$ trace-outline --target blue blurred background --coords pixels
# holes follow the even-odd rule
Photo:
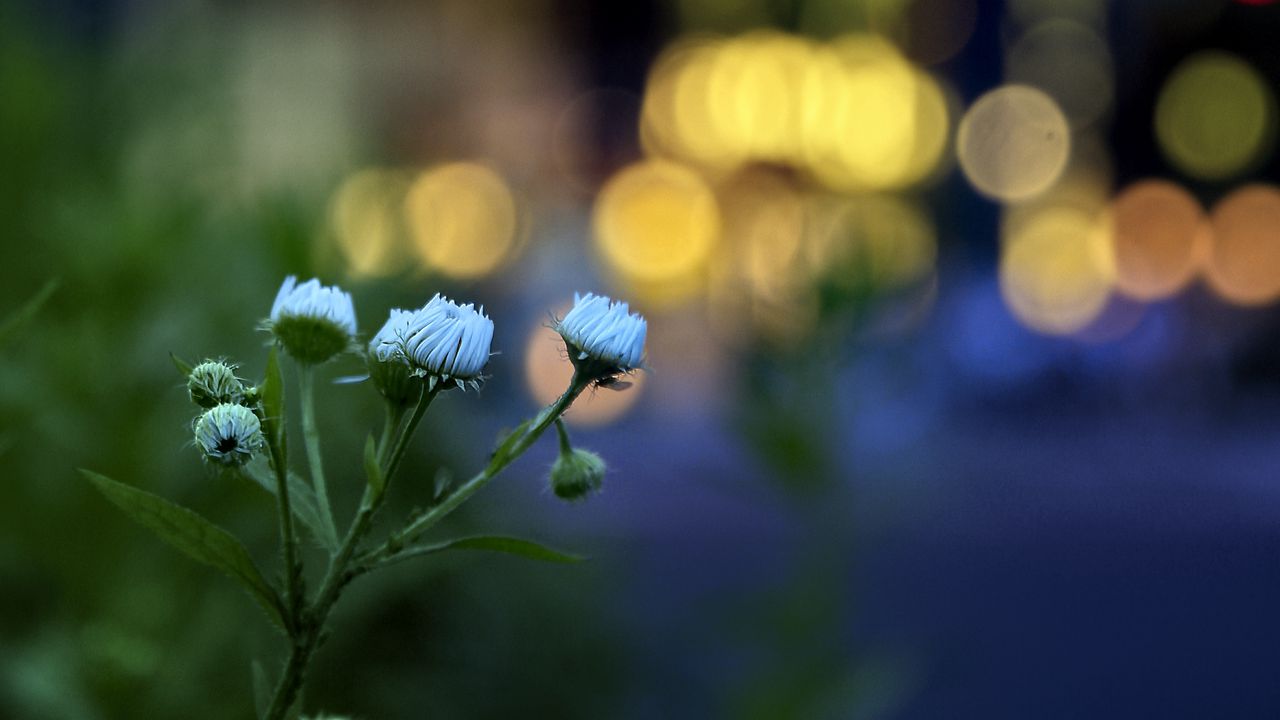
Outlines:
[[[6,1],[0,16],[0,318],[57,282],[36,316],[0,337],[0,715],[18,718],[250,717],[250,659],[275,667],[281,648],[254,606],[214,572],[192,565],[117,514],[74,473],[84,465],[195,507],[237,533],[272,568],[275,527],[268,496],[203,468],[188,439],[192,412],[167,356],[226,357],[261,375],[266,337],[255,331],[285,274],[315,275],[352,291],[365,338],[397,307],[417,307],[436,292],[484,304],[498,327],[490,378],[480,394],[449,396],[433,408],[383,523],[430,499],[434,473],[471,474],[499,434],[560,393],[570,373],[546,321],[584,290],[626,299],[649,319],[648,365],[627,391],[596,390],[569,414],[574,439],[610,461],[605,491],[583,504],[563,505],[545,487],[554,444],[545,441],[441,530],[525,535],[593,558],[569,568],[480,555],[403,564],[347,594],[307,686],[306,709],[359,717],[880,718],[1275,717],[1280,711],[1280,180],[1276,147],[1280,4],[1261,0],[670,0],[611,4],[572,0],[321,3]],[[326,385],[319,400],[336,502],[349,513],[360,493],[359,443],[381,417],[376,395],[362,385]],[[325,369],[331,379],[360,371],[353,357]]]

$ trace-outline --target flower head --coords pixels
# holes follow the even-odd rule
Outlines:
[[[287,352],[301,362],[319,365],[346,349],[353,343],[357,329],[353,303],[350,294],[335,286],[323,286],[314,278],[298,285],[295,276],[288,276],[283,283],[274,302],[267,326]]]
[[[578,370],[594,380],[599,380],[642,367],[642,362],[647,326],[645,319],[638,314],[630,313],[626,303],[612,301],[607,297],[589,293],[583,297],[575,293],[575,304],[563,319],[554,324],[554,328],[565,340],[570,359]]]
[[[187,386],[191,400],[196,404],[207,409],[223,403],[239,404],[244,400],[245,389],[240,379],[235,376],[235,366],[220,361],[206,360],[193,368],[188,377]]]
[[[366,358],[370,378],[379,392],[390,402],[398,406],[406,406],[417,400],[421,391],[421,380],[412,374],[407,362],[401,358],[399,347],[409,331],[414,312],[398,309],[393,309],[388,320],[369,343]]]
[[[239,404],[223,403],[213,407],[200,416],[194,427],[195,442],[201,449],[208,460],[227,465],[240,465],[246,462],[263,447],[265,442],[258,417],[249,409]]]
[[[438,294],[418,311],[395,310],[383,328],[370,344],[370,354],[380,362],[405,362],[414,375],[428,378],[430,382],[453,380],[460,386],[469,381],[475,384],[489,358],[494,328],[492,320],[471,304],[459,305]]]
[[[550,471],[550,483],[552,491],[561,499],[572,501],[584,499],[601,488],[606,470],[606,463],[598,454],[587,450],[573,448],[562,422],[557,421],[556,426],[559,442],[559,454]]]

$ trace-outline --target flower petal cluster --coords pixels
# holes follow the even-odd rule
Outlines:
[[[441,380],[454,380],[460,385],[468,381],[477,381],[489,358],[494,329],[493,321],[472,304],[460,305],[438,294],[417,311],[393,310],[386,324],[370,344],[370,354],[381,362],[399,361],[407,364],[416,375]]]
[[[581,370],[585,370],[595,377],[600,378],[641,368],[647,327],[645,319],[638,314],[630,313],[627,303],[611,301],[608,297],[589,293],[584,296],[575,293],[575,304],[565,317],[554,325],[554,329],[565,339],[572,362]]]
[[[195,441],[208,460],[227,465],[240,465],[246,462],[265,445],[258,417],[248,408],[240,404],[224,403],[213,407],[200,416],[194,427]]]
[[[348,348],[354,341],[357,329],[354,307],[350,294],[335,286],[324,286],[315,278],[298,285],[296,276],[288,276],[283,283],[272,306],[268,327],[288,353],[301,362],[319,364]]]

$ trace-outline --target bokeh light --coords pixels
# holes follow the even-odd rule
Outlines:
[[[593,223],[596,244],[609,267],[625,279],[641,283],[681,283],[702,271],[720,232],[720,217],[713,192],[698,174],[678,163],[650,159],[621,169],[602,189],[595,204]]]
[[[432,270],[457,278],[476,278],[490,273],[509,257],[515,244],[517,221],[515,200],[505,181],[493,170],[483,165],[462,162],[443,165],[423,172],[408,190],[404,207],[413,236],[414,246],[423,263]]]
[[[370,168],[353,173],[342,182],[330,198],[328,216],[333,237],[351,275],[359,277],[387,276],[403,269],[406,259],[403,224],[400,209],[409,181],[404,173],[388,169]]]
[[[1104,39],[1093,29],[1079,22],[1062,19],[1050,19],[1037,24],[1015,41],[1006,54],[1006,76],[1009,81],[1039,88],[1054,98],[1074,128],[1086,127],[1099,119],[1109,108],[1113,99],[1114,75],[1110,51]]]
[[[999,270],[1000,287],[1006,303],[1015,316],[1028,327],[1047,334],[1066,335],[1083,329],[1098,317],[1106,306],[1113,287],[1115,271],[1105,218],[1072,207],[1046,207],[1007,228]]]
[[[539,325],[531,333],[525,347],[525,371],[530,393],[539,404],[546,405],[556,400],[569,385],[573,374],[573,366],[566,357],[564,344],[558,333],[544,325]],[[645,383],[645,371],[640,371],[620,378],[632,385],[622,390],[592,389],[582,394],[563,417],[566,421],[574,425],[597,426],[612,422],[628,411],[640,397]],[[559,317],[569,310],[569,306],[559,309]]]
[[[815,203],[812,211],[810,239],[807,258],[814,275],[848,288],[899,289],[928,278],[934,270],[937,253],[936,231],[932,222],[919,205],[897,195],[867,195],[854,198],[842,198]]]
[[[1233,55],[1216,50],[1196,54],[1182,62],[1173,72],[1161,90],[1155,109],[1155,132],[1161,148],[1169,160],[1182,171],[1194,177],[1210,180],[1223,179],[1237,174],[1259,160],[1270,150],[1274,129],[1275,99],[1266,82],[1251,65]]]
[[[1111,206],[1117,289],[1131,297],[1144,300],[1155,300],[1173,295],[1186,286],[1195,275],[1198,263],[1208,246],[1208,223],[1200,204],[1190,193],[1174,183],[1163,180],[1144,180],[1131,185],[1116,197]]]
[[[977,24],[978,9],[976,0],[905,0],[905,4],[892,27],[887,28],[888,33],[913,61],[926,65],[934,65],[951,59],[967,44]]]
[[[1217,203],[1211,212],[1212,243],[1205,270],[1210,286],[1221,296],[1231,302],[1242,305],[1259,305],[1275,301],[1280,295],[1280,189],[1269,185],[1252,184],[1235,191]]]
[[[965,114],[960,123],[957,140],[957,151],[961,168],[968,179],[980,192],[1002,201],[1017,201],[1031,198],[1047,190],[1060,176],[1068,160],[1070,148],[1069,128],[1065,117],[1053,99],[1040,90],[1023,85],[1008,85],[989,92],[978,99]]]

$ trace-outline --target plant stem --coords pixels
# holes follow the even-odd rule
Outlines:
[[[288,663],[277,687],[266,720],[281,720],[296,700],[311,656],[316,647],[330,611],[346,585],[356,575],[348,566],[357,547],[372,524],[372,520],[386,495],[385,488],[379,499],[375,500],[367,487],[358,510],[337,554],[333,557],[324,581],[299,630],[295,633]],[[389,485],[412,435],[438,391],[424,389],[409,422],[401,433],[392,454],[387,462],[384,477]],[[384,442],[389,438],[391,428],[399,424],[399,417],[393,418],[389,410],[388,424],[383,433]]]
[[[300,391],[304,437],[318,508],[327,538],[330,546],[336,545],[337,533],[327,493],[327,486],[324,475],[320,440],[315,415],[314,392],[314,367],[306,363],[299,363]]]
[[[286,628],[291,636],[296,635],[300,609],[303,604],[298,581],[300,574],[297,558],[297,543],[294,531],[291,505],[288,487],[288,475],[287,462],[283,451],[275,439],[269,437],[268,441],[271,463],[275,472],[277,491],[277,502],[281,540],[283,548],[285,569],[284,573],[287,607],[284,616]]]
[[[449,494],[440,502],[399,532],[392,535],[384,544],[362,556],[359,563],[361,572],[370,561],[384,560],[397,554],[403,548],[450,513],[486,485],[499,473],[528,449],[554,421],[558,419],[589,384],[575,373],[569,388],[551,405],[544,409],[508,453],[495,455],[487,467]]]

